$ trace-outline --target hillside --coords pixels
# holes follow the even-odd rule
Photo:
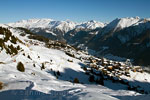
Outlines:
[[[67,44],[60,42],[51,40],[42,36],[33,33],[27,29],[23,28],[14,28],[4,25],[0,28],[0,49],[1,47],[0,56],[0,97],[4,100],[8,100],[12,99],[19,100],[23,99],[32,100],[37,100],[58,99],[67,100],[65,99],[74,100],[80,99],[85,100],[97,100],[101,99],[110,100],[116,100],[120,99],[123,100],[130,99],[134,100],[141,99],[145,99],[149,98],[149,95],[141,95],[150,93],[149,84],[150,80],[149,77],[150,75],[142,70],[141,67],[135,67],[131,66],[128,62],[122,62],[114,61],[103,58],[97,58],[85,52],[79,50]]]

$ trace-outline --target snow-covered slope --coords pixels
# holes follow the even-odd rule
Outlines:
[[[25,29],[8,27],[9,26],[4,26],[9,29],[3,29],[0,33],[0,98],[4,100],[8,100],[12,99],[17,100],[45,100],[49,99],[56,100],[99,100],[103,99],[108,100],[139,100],[144,99],[146,100],[150,98],[150,95],[143,95],[139,93],[150,93],[150,89],[148,88],[150,85],[150,74],[146,73],[139,67],[134,68],[122,62],[117,62],[105,59],[100,59],[87,54],[85,52],[77,50],[69,45],[60,43],[55,41],[48,40],[37,35],[33,35],[32,33],[26,33],[30,31]],[[22,73],[17,66],[19,62],[23,63],[25,69]],[[35,23],[38,22],[34,19]],[[44,25],[45,21],[42,21]],[[20,27],[18,23],[18,27]]]
[[[114,20],[108,24],[106,25],[105,30],[102,34],[104,34],[110,31],[113,31],[114,32],[128,27],[138,25],[141,23],[144,23],[150,20],[148,19],[149,18],[145,19],[138,17],[128,17],[126,18],[118,18]]]
[[[117,27],[123,28],[128,27],[140,21],[140,18],[138,17],[134,18],[133,17],[129,18],[124,18],[116,19],[110,23],[107,27],[112,27],[113,28],[114,27],[119,28]]]
[[[74,80],[74,78],[78,78],[80,82],[86,83],[89,84],[87,76],[83,73],[84,71],[79,63],[81,63],[81,61],[77,59],[71,57],[65,54],[65,52],[59,50],[46,48],[43,43],[35,40],[31,40],[26,37],[19,36],[23,31],[16,29],[10,29],[14,36],[20,38],[23,43],[16,42],[18,46],[19,44],[20,48],[21,48],[16,55],[11,55],[7,53],[6,53],[5,49],[0,49],[2,50],[0,54],[0,90],[0,98],[3,100],[11,100],[9,99],[18,100],[46,100],[53,99],[60,100],[58,99],[69,100],[78,100],[76,99],[93,100],[105,99],[107,100],[111,99],[114,100],[118,100],[110,95],[107,95],[99,90],[99,89],[103,89],[107,91],[107,88],[106,88],[102,86],[75,84],[68,82]],[[16,66],[18,62],[22,62],[24,66],[25,70],[24,72],[19,71]],[[16,45],[8,40],[8,43],[4,43],[7,48],[7,44],[11,44],[15,46]],[[116,93],[118,92],[112,91],[110,93]],[[93,91],[93,89],[97,89],[97,91]],[[60,74],[59,76],[58,74],[58,70]],[[42,67],[43,65],[44,63],[44,67]],[[8,95],[10,96],[5,96]]]
[[[1,24],[0,22],[0,27],[6,27],[7,29],[8,25],[6,24]]]

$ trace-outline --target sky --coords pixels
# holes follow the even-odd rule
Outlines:
[[[115,19],[116,18],[129,17],[133,17],[138,16],[142,18],[150,18],[150,0],[0,0],[0,23],[7,23],[14,22],[25,19],[40,18],[48,18],[56,20],[69,20],[77,22],[82,22],[86,21],[93,20],[104,22],[109,22]]]

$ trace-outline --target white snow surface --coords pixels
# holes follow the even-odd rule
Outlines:
[[[84,71],[81,67],[80,63],[83,63],[79,60],[71,57],[65,54],[65,52],[60,50],[46,48],[43,43],[35,40],[31,40],[26,37],[23,37],[18,34],[22,33],[18,30],[11,28],[10,27],[11,32],[17,37],[25,43],[25,44],[18,43],[23,50],[24,51],[20,51],[17,55],[13,56],[6,54],[4,50],[0,53],[0,62],[4,62],[0,64],[0,81],[4,83],[4,86],[2,90],[0,90],[0,99],[3,100],[58,100],[142,100],[148,100],[150,97],[150,95],[142,95],[138,93],[131,91],[120,89],[117,90],[105,87],[100,85],[92,84],[88,81],[88,76],[83,73]],[[133,75],[135,80],[144,81],[144,77],[146,78],[148,82],[150,82],[150,78],[149,80],[150,75],[148,74],[140,74],[134,75],[135,73],[131,74]],[[21,61],[24,65],[25,69],[25,72],[21,72],[16,69],[17,63]],[[78,78],[80,82],[85,84],[74,84],[70,82],[69,81],[69,80],[73,80],[74,78]],[[59,76],[58,79],[55,77],[53,71],[57,72],[58,71],[60,72],[62,76]],[[24,41],[28,41],[26,40],[36,42],[40,45],[34,45]],[[45,65],[45,69],[41,70],[42,63],[46,64]],[[118,84],[114,85],[111,83],[107,83],[111,86],[118,86],[116,85]],[[68,62],[68,59],[74,61],[72,62]],[[31,59],[30,59],[26,56],[30,55]],[[36,67],[32,67],[34,63]],[[86,56],[83,53],[82,56]],[[25,56],[23,54],[24,52]]]

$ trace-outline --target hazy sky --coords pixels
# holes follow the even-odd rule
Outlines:
[[[0,0],[0,23],[4,23],[13,22],[24,19],[39,18],[50,18],[56,20],[67,20],[67,19],[78,22],[92,20],[100,21],[105,22],[109,22],[116,18],[125,17],[133,17],[138,16],[144,18],[142,17],[150,18],[150,0]]]

